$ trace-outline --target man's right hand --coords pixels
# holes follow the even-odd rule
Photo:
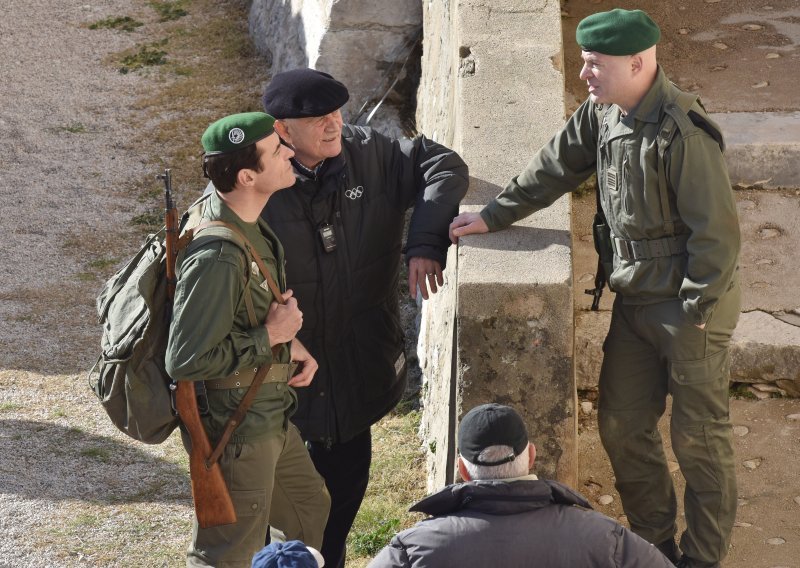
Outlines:
[[[454,218],[449,227],[449,235],[452,243],[457,244],[459,237],[471,234],[488,233],[489,229],[486,223],[482,218],[479,213],[470,212],[460,214]]]
[[[292,290],[287,290],[282,297],[286,303],[282,305],[274,301],[270,306],[266,319],[265,326],[268,332],[271,347],[283,343],[291,341],[296,335],[302,327],[303,317],[296,300],[293,296]]]

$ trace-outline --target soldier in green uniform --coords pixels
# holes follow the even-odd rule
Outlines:
[[[316,471],[297,429],[288,421],[298,402],[293,387],[308,386],[319,365],[295,337],[302,324],[302,315],[291,291],[285,291],[286,305],[278,305],[260,273],[250,267],[242,249],[228,240],[204,238],[202,233],[188,246],[185,257],[179,260],[173,312],[166,358],[167,372],[177,380],[206,381],[208,410],[202,419],[212,445],[218,439],[228,418],[237,408],[258,367],[272,362],[270,372],[244,418],[225,448],[220,463],[237,515],[237,524],[201,529],[195,520],[192,543],[187,554],[187,566],[249,566],[253,555],[264,546],[268,523],[284,531],[285,535],[319,549],[331,502],[323,480]],[[281,143],[273,129],[274,119],[263,112],[230,115],[210,125],[201,139],[205,150],[204,170],[217,188],[204,202],[202,221],[226,221],[246,236],[281,289],[285,290],[283,247],[260,214],[272,194],[295,183],[290,159],[294,152]],[[290,360],[300,363],[300,373],[290,378]],[[273,361],[272,346],[282,345]],[[245,286],[249,287],[250,301],[245,299]],[[191,443],[184,435],[184,442],[188,449]]]
[[[669,81],[655,60],[660,29],[643,11],[614,10],[589,16],[579,23],[576,35],[584,63],[580,76],[587,84],[590,96],[519,176],[479,213],[460,214],[450,225],[451,238],[501,229],[552,203],[596,171],[600,201],[610,232],[606,243],[613,248],[613,267],[609,265],[609,287],[616,292],[600,378],[599,429],[616,477],[616,485],[632,529],[682,566],[718,566],[728,550],[737,502],[728,396],[730,339],[740,312],[738,265],[740,235],[734,199],[722,153],[722,136],[695,96],[682,92]],[[676,547],[676,497],[656,423],[665,411],[667,393],[672,395],[671,442],[686,481],[684,505],[687,528]]]

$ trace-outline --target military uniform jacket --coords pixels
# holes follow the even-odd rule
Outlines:
[[[293,290],[304,316],[303,326],[298,336],[321,366],[309,388],[298,389],[299,407],[292,419],[306,440],[343,443],[366,429],[393,408],[402,397],[406,384],[404,336],[399,317],[398,286],[403,230],[408,208],[414,207],[404,251],[407,257],[423,257],[438,260],[444,268],[448,241],[448,227],[468,186],[467,167],[456,153],[424,137],[402,141],[390,139],[369,128],[344,125],[341,155],[325,161],[314,177],[298,172],[296,185],[272,196],[263,214],[287,250],[287,286]],[[319,231],[327,226],[334,234],[336,249],[326,252]]]
[[[216,238],[209,238],[200,233],[187,248],[186,253],[176,270],[177,279],[166,359],[167,372],[176,380],[206,380],[224,378],[241,369],[253,369],[271,362],[273,357],[267,330],[263,324],[273,297],[268,287],[260,287],[264,279],[247,262],[244,252],[234,243]],[[282,431],[296,404],[295,392],[284,383],[263,383],[241,426],[235,430],[231,440],[235,442],[267,436]],[[220,220],[235,226],[248,238],[280,287],[285,290],[284,257],[282,245],[263,219],[253,224],[244,222],[214,193],[208,198],[203,214],[203,221]],[[247,389],[208,390],[209,413],[202,418],[210,439],[215,440],[221,433],[227,420],[238,406]],[[245,284],[250,287],[256,319],[263,325],[251,326],[243,296]],[[276,363],[288,363],[290,358],[289,348],[283,345]]]
[[[740,234],[734,198],[722,152],[721,134],[696,100],[686,114],[673,103],[680,92],[659,69],[655,82],[638,106],[625,117],[617,106],[599,107],[588,100],[572,115],[565,126],[531,161],[523,173],[512,179],[503,192],[483,209],[481,216],[493,232],[553,203],[562,194],[573,190],[596,170],[602,208],[613,235],[625,241],[650,241],[668,237],[659,189],[657,137],[669,111],[678,127],[664,155],[663,164],[668,190],[669,217],[674,223],[674,235],[686,243],[684,252],[665,257],[626,260],[615,254],[613,271],[608,284],[629,304],[645,304],[680,298],[688,321],[698,324],[706,321],[722,294],[732,286],[740,247]]]
[[[518,480],[473,481],[449,486],[415,504],[410,510],[433,516],[397,534],[370,564],[368,568],[436,568],[444,566],[496,566],[506,568],[538,566],[550,568],[665,568],[673,566],[655,547],[608,517],[594,511],[582,496],[558,482],[527,476]]]

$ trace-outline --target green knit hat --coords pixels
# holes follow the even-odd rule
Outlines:
[[[223,154],[240,149],[255,143],[273,133],[275,118],[263,112],[249,112],[231,115],[218,120],[209,126],[203,135],[201,140],[206,156]]]
[[[576,41],[584,51],[592,51],[612,56],[633,55],[651,47],[660,40],[660,30],[658,26],[645,12],[638,10],[613,9],[611,11],[596,13],[584,18],[579,24],[576,31]]]

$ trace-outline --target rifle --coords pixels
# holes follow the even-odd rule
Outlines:
[[[596,197],[596,213],[592,224],[594,245],[598,256],[598,261],[593,289],[585,289],[585,294],[593,296],[593,301],[591,307],[591,311],[598,311],[601,297],[610,277],[613,271],[613,253],[611,236],[611,232],[601,206],[599,183],[595,191]]]
[[[175,392],[175,404],[179,418],[184,425],[191,440],[190,465],[190,474],[195,511],[199,526],[204,529],[221,525],[237,523],[237,518],[229,492],[218,462],[207,459],[212,455],[211,445],[201,420],[197,400],[196,386],[193,381],[176,381],[169,387]],[[173,301],[176,282],[175,267],[179,235],[178,214],[172,198],[171,169],[165,169],[164,174],[156,177],[163,180],[165,186],[166,268],[168,303]]]

